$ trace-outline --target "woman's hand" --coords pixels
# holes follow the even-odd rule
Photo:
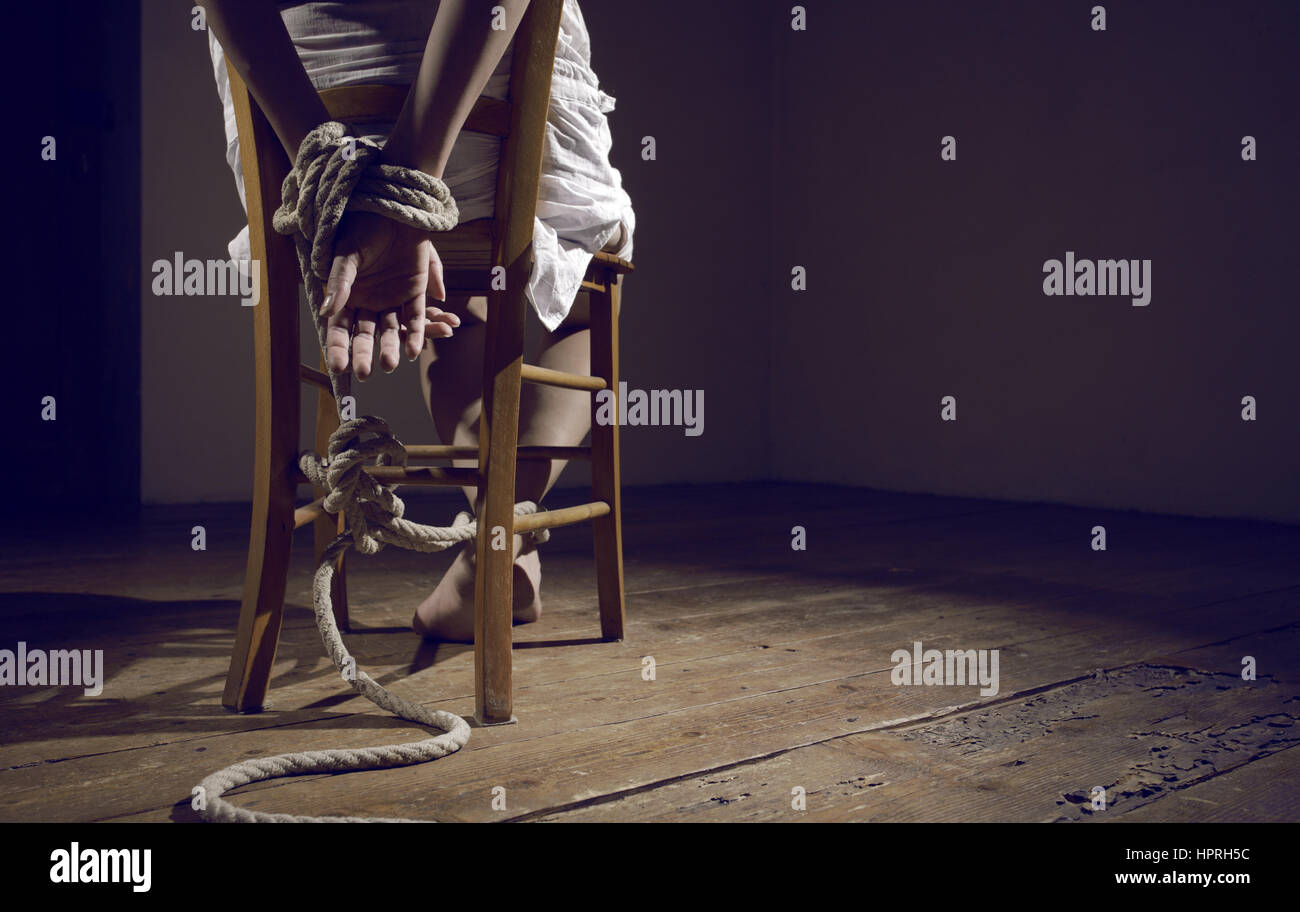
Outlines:
[[[326,362],[335,373],[348,368],[350,340],[354,374],[362,381],[371,374],[376,330],[379,334],[380,365],[386,373],[397,368],[404,333],[407,358],[418,358],[427,338],[449,338],[460,321],[455,315],[427,305],[426,296],[445,301],[442,266],[429,233],[373,213],[355,212],[345,214],[335,239],[334,256],[321,315],[329,319],[326,334]],[[357,333],[349,339],[353,324]]]

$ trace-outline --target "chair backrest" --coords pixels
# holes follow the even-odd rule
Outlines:
[[[478,99],[463,128],[502,137],[494,218],[465,224],[439,236],[437,245],[448,289],[486,292],[492,265],[505,266],[508,284],[526,284],[532,265],[532,238],[553,69],[563,0],[532,0],[515,35],[508,102],[487,98]],[[291,264],[296,274],[296,261],[292,240],[275,232],[271,222],[290,163],[262,111],[233,67],[227,65],[241,149],[252,258],[264,264]],[[332,119],[354,124],[396,120],[408,92],[405,86],[365,85],[322,90],[321,98]],[[276,286],[276,274],[263,275],[262,289],[269,290]]]

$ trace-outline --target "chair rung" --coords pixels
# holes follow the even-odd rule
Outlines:
[[[517,447],[517,459],[522,460],[549,460],[553,459],[580,460],[591,460],[591,450],[589,446],[546,446],[526,445]],[[406,445],[408,459],[478,459],[480,449],[476,446]]]
[[[606,388],[606,383],[602,378],[553,370],[523,363],[521,370],[521,379],[525,381],[565,388],[590,391],[598,391]]]
[[[328,515],[323,508],[324,496],[294,510],[294,529],[296,530],[324,516]]]
[[[477,468],[448,468],[424,466],[417,467],[379,466],[369,466],[362,469],[381,483],[411,485],[478,486],[481,482],[481,476]]]
[[[610,514],[610,505],[603,500],[580,505],[516,517],[514,523],[514,532],[519,533],[553,528],[578,523]]]
[[[515,517],[514,532],[519,533],[570,525],[607,515],[611,512],[608,503],[602,500],[590,503],[533,514]],[[323,497],[297,508],[294,513],[294,530],[298,529],[328,515],[323,509]],[[377,467],[384,469],[391,469],[394,467]]]
[[[300,381],[320,387],[332,395],[333,391],[331,383],[328,375],[305,364],[300,363],[299,367]]]
[[[368,466],[363,469],[377,480],[387,484],[462,486],[479,486],[482,482],[482,477],[477,468],[417,466]],[[577,459],[591,460],[591,449],[587,446],[566,447],[554,446],[522,446],[517,449],[521,460]],[[467,446],[411,445],[406,447],[409,459],[449,459],[453,458],[478,459],[478,447]],[[319,500],[295,510],[295,530],[324,514]],[[309,480],[296,465],[291,468],[291,479],[294,484],[311,484]]]

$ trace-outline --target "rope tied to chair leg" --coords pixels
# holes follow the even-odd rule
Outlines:
[[[477,536],[477,523],[466,511],[458,514],[450,527],[434,527],[405,520],[405,505],[394,489],[364,471],[368,459],[381,466],[406,466],[407,452],[385,421],[373,416],[342,420],[342,403],[350,388],[350,374],[331,371],[330,378],[341,420],[330,440],[327,457],[309,451],[300,455],[299,466],[310,482],[329,490],[322,503],[327,513],[345,515],[347,529],[324,552],[313,579],[313,607],[325,650],[346,682],[368,700],[404,719],[444,733],[421,741],[370,748],[296,752],[234,764],[205,778],[196,789],[194,805],[204,820],[215,822],[391,822],[375,818],[302,816],[254,811],[231,804],[222,795],[244,784],[292,775],[389,768],[426,762],[456,752],[469,740],[470,728],[462,717],[440,710],[430,710],[393,694],[357,667],[337,628],[330,592],[337,558],[353,545],[363,554],[375,554],[389,543],[420,552],[440,551]],[[369,211],[430,231],[451,230],[459,218],[455,202],[443,181],[416,170],[382,163],[378,144],[348,135],[347,126],[331,120],[312,131],[302,143],[294,166],[281,188],[283,203],[272,218],[276,232],[293,235],[321,347],[324,352],[326,322],[319,315],[339,224],[346,211]],[[532,514],[539,509],[532,501],[516,504],[515,515]],[[536,542],[546,541],[548,530],[531,533]]]
[[[331,436],[327,459],[308,451],[301,455],[298,466],[313,484],[330,490],[321,505],[331,514],[344,513],[353,545],[360,553],[375,554],[388,543],[420,552],[436,552],[477,536],[477,524],[468,512],[460,512],[449,527],[424,525],[404,519],[404,503],[394,492],[396,485],[382,484],[364,471],[366,459],[375,458],[379,466],[406,466],[407,452],[383,420],[371,415],[343,422]],[[538,511],[537,505],[528,501],[516,505],[515,515],[527,515]],[[529,533],[538,544],[549,539],[549,530],[542,529]],[[371,434],[370,440],[360,440],[363,434]]]

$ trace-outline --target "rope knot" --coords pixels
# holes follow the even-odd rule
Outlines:
[[[375,554],[387,543],[418,551],[440,551],[456,543],[473,539],[477,533],[477,523],[469,513],[460,512],[449,527],[437,527],[411,522],[404,518],[405,503],[394,492],[397,485],[382,484],[364,470],[366,462],[373,458],[379,466],[406,466],[408,453],[385,421],[374,415],[344,421],[331,436],[326,458],[308,450],[300,455],[299,465],[303,473],[313,484],[328,489],[321,506],[330,514],[344,513],[347,523],[347,533],[360,553]],[[515,515],[527,515],[538,512],[538,506],[529,500],[515,505]],[[549,529],[540,529],[528,533],[536,545],[549,540]]]
[[[379,466],[406,466],[407,452],[385,421],[372,415],[343,422],[331,436],[326,459],[313,452],[303,453],[299,462],[302,472],[314,483],[329,490],[321,505],[331,514],[344,513],[348,530],[359,553],[376,554],[392,537],[386,535],[404,515],[405,504],[394,492],[396,485],[384,485],[364,471],[366,462],[373,458]]]

